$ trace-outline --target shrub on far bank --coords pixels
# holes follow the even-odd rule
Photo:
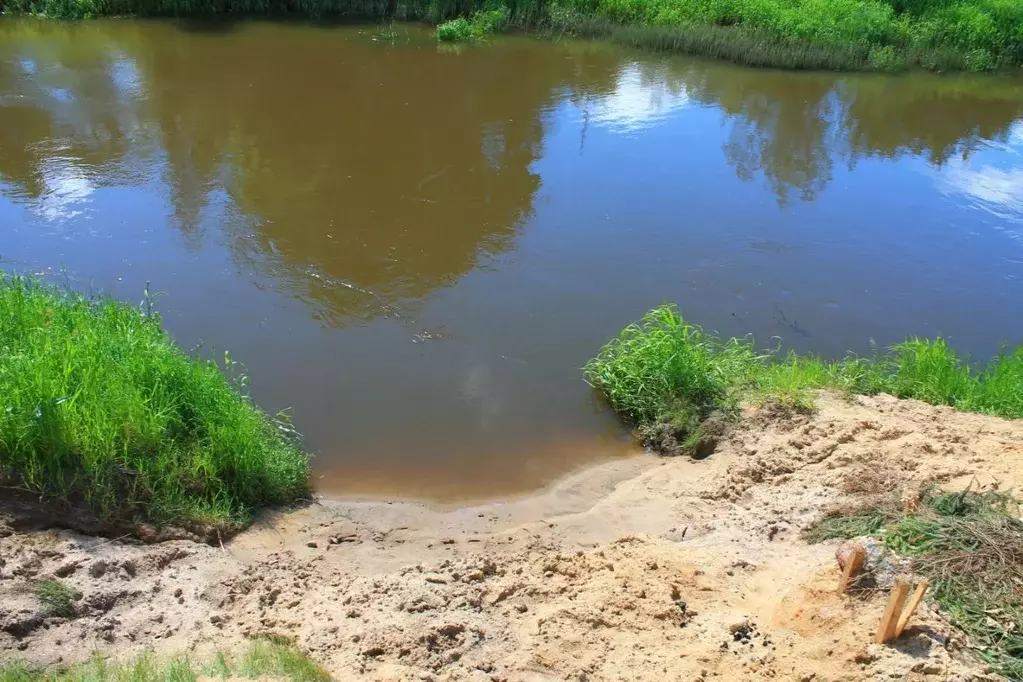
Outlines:
[[[158,316],[109,299],[92,300],[27,279],[0,274],[0,478],[4,485],[22,489],[53,505],[83,511],[115,527],[143,522],[229,530],[247,522],[254,509],[262,505],[291,502],[307,495],[308,460],[279,424],[267,417],[238,389],[215,363],[188,356],[164,333]]]
[[[508,12],[504,7],[494,9],[482,10],[474,13],[468,18],[460,17],[440,24],[437,29],[437,38],[444,42],[471,42],[481,40],[502,30],[508,20]]]
[[[584,376],[626,422],[636,427],[643,444],[667,453],[696,452],[707,435],[708,419],[735,418],[742,400],[771,401],[802,412],[813,409],[813,391],[827,388],[862,394],[884,393],[1006,418],[1023,418],[1023,346],[1005,351],[987,365],[973,366],[943,340],[909,339],[872,358],[848,357],[832,363],[811,355],[756,350],[752,338],[722,340],[685,321],[676,306],[660,306],[627,328],[584,367]]]
[[[468,42],[473,40],[473,33],[471,25],[466,18],[460,17],[459,18],[440,24],[437,28],[437,36],[440,41],[445,42]]]

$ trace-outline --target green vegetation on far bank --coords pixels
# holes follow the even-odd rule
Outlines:
[[[1023,621],[1023,527],[1017,503],[1009,493],[974,490],[943,492],[932,487],[922,490],[920,509],[908,513],[903,510],[900,490],[888,486],[863,508],[838,511],[808,527],[803,535],[813,543],[829,539],[875,536],[896,553],[910,558],[912,570],[932,580],[932,597],[970,639],[971,648],[998,673],[1012,680],[1023,680],[1023,633],[1017,625]]]
[[[604,395],[617,414],[637,429],[643,444],[668,453],[696,452],[710,425],[736,414],[742,400],[776,401],[795,410],[812,410],[814,390],[830,388],[861,394],[883,393],[1009,418],[1023,418],[1023,346],[1007,351],[983,367],[974,367],[943,340],[910,339],[872,358],[850,357],[831,363],[816,357],[757,350],[751,338],[722,340],[685,321],[675,306],[661,306],[628,327],[583,368],[586,380]]]
[[[502,30],[507,20],[507,9],[501,8],[477,11],[468,18],[460,17],[440,24],[437,29],[438,39],[444,42],[472,42],[484,39],[489,36]]]
[[[472,41],[507,26],[553,36],[568,35],[602,38],[632,46],[720,58],[747,65],[810,69],[895,71],[909,69],[985,71],[1023,67],[1023,3],[1013,0],[507,0],[497,5],[494,0],[4,0],[5,12],[69,19],[103,16],[296,16],[316,19],[342,17],[392,21],[412,20],[438,24],[438,38],[444,41]]]
[[[139,522],[181,525],[197,531],[238,528],[261,505],[292,502],[307,495],[308,460],[290,438],[288,425],[271,420],[238,391],[245,379],[237,375],[232,383],[216,363],[187,356],[164,332],[158,315],[108,299],[92,300],[27,279],[0,274],[0,480],[1,485],[24,490],[51,505],[86,511],[99,522],[121,527]],[[227,372],[236,364],[226,358]]]
[[[20,663],[0,663],[0,682],[198,682],[198,680],[242,678],[266,680],[285,680],[289,682],[329,682],[331,678],[328,673],[289,642],[276,639],[254,639],[242,655],[236,657],[220,653],[210,662],[202,662],[183,656],[162,660],[150,655],[145,655],[128,662],[120,663],[109,660],[98,653],[88,662],[56,670],[39,670]]]
[[[800,68],[895,71],[910,68],[982,71],[1023,66],[1023,4],[1012,0],[561,0],[552,13],[554,24],[579,35],[600,36],[631,45],[717,57],[749,65]]]

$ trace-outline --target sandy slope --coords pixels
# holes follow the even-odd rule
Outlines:
[[[837,597],[834,544],[808,546],[797,532],[829,506],[856,496],[849,489],[905,485],[932,479],[955,488],[971,481],[1017,488],[1023,477],[1023,425],[885,397],[851,399],[822,396],[818,415],[800,418],[754,410],[707,460],[639,458],[597,466],[531,498],[446,511],[410,504],[327,502],[265,521],[221,549],[180,541],[136,547],[62,531],[8,530],[0,542],[0,657],[50,663],[85,658],[96,648],[119,655],[153,649],[165,653],[235,647],[246,634],[278,633],[292,638],[340,679],[421,680],[987,680],[984,668],[965,655],[964,642],[928,607],[894,647],[871,644],[884,596]],[[58,575],[84,592],[75,620],[42,619],[30,591],[33,580]]]

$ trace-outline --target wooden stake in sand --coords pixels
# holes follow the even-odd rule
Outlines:
[[[864,547],[858,543],[854,543],[845,561],[845,565],[837,590],[839,595],[843,595],[849,588],[854,577],[862,568],[866,559],[866,551]]]
[[[912,616],[922,600],[928,588],[930,583],[928,579],[924,577],[918,585],[907,606],[898,621],[895,637],[901,636]]]
[[[875,640],[879,644],[883,644],[895,638],[897,633],[899,618],[906,600],[910,585],[908,579],[904,576],[898,576],[895,581],[886,608],[879,625]]]

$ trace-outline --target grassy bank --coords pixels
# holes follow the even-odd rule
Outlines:
[[[760,0],[558,0],[551,10],[552,24],[575,34],[606,37],[626,44],[723,58],[746,64],[792,68],[895,71],[910,68],[983,71],[1023,65],[1023,4],[1008,0]]]
[[[329,682],[331,675],[289,643],[282,640],[259,639],[252,642],[241,656],[218,654],[213,661],[202,662],[186,656],[162,660],[152,656],[143,656],[124,663],[113,662],[98,654],[87,663],[56,670],[39,670],[20,663],[0,664],[0,682],[197,682],[201,679],[234,679],[287,680],[291,682]]]
[[[813,69],[855,71],[872,70],[898,70],[911,66],[908,59],[883,65],[871,63],[869,47],[852,44],[825,44],[785,38],[759,28],[697,24],[653,25],[615,21],[606,17],[580,15],[573,12],[555,12],[550,21],[540,31],[549,38],[564,35],[610,41],[621,45],[654,51],[695,55],[723,60],[746,66],[794,69]],[[934,67],[965,69],[965,61],[952,53],[934,61]]]
[[[555,36],[564,34],[604,38],[627,45],[715,57],[750,65],[822,69],[895,71],[910,68],[983,71],[1023,66],[1023,4],[1014,0],[190,0],[188,0],[4,0],[3,7],[10,14],[30,13],[65,19],[117,15],[152,16],[293,16],[314,18],[349,17],[376,20],[414,20],[445,24],[438,36],[443,40],[470,40],[505,25]],[[499,26],[486,24],[500,16]]]
[[[230,381],[215,363],[189,357],[164,333],[158,316],[109,299],[92,300],[27,279],[0,274],[0,478],[4,486],[22,489],[52,505],[83,509],[102,521],[117,525],[139,522],[230,529],[245,523],[258,505],[290,502],[307,495],[307,457],[282,433],[282,426],[272,422],[241,393],[242,377]]]
[[[933,599],[968,636],[973,650],[1000,674],[1011,680],[1023,680],[1023,636],[1018,627],[1023,618],[1023,522],[1018,518],[1019,507],[1010,495],[996,491],[980,492],[969,490],[948,493],[924,488],[919,509],[911,513],[904,513],[899,490],[882,492],[866,507],[835,513],[806,529],[805,537],[811,541],[874,535],[897,554],[912,558],[912,571],[931,579]]]
[[[628,327],[585,366],[584,375],[624,420],[636,426],[642,441],[650,447],[671,453],[695,451],[706,434],[706,423],[734,417],[742,400],[776,401],[795,410],[812,410],[814,390],[829,388],[861,394],[885,393],[1007,418],[1023,418],[1023,346],[1007,351],[984,366],[973,365],[942,340],[911,339],[871,358],[849,357],[832,363],[816,357],[757,350],[751,338],[722,340],[685,321],[674,306],[662,306],[648,313],[641,321]]]

